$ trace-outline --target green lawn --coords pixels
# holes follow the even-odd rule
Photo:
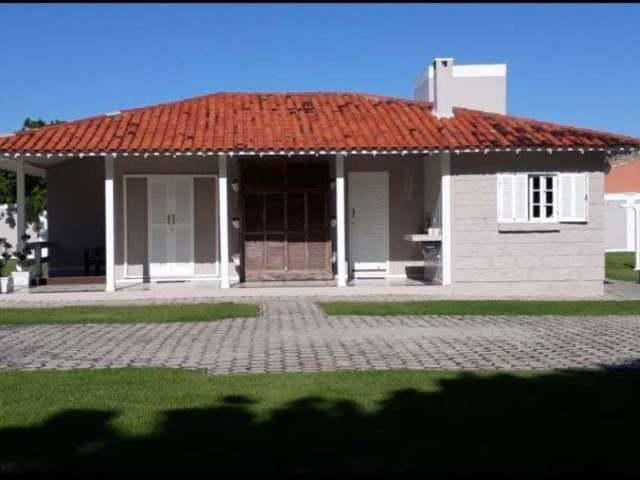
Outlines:
[[[239,317],[255,317],[258,313],[258,306],[253,304],[231,303],[212,303],[208,304],[179,304],[140,306],[74,306],[55,308],[17,308],[0,310],[0,324],[64,324],[95,323],[180,322],[207,321]]]
[[[17,263],[17,259],[9,259],[4,265],[1,272],[0,271],[0,276],[9,276],[14,270],[15,272],[15,267]]]
[[[633,270],[635,263],[635,253],[631,252],[611,252],[606,253],[605,272],[606,278],[614,280],[633,281],[638,282],[638,273]]]
[[[328,315],[564,315],[633,315],[640,314],[640,301],[516,301],[500,300],[458,301],[430,300],[428,301],[394,302],[350,302],[344,301],[319,304]]]
[[[77,473],[134,471],[243,473],[264,472],[329,474],[339,472],[372,474],[394,472],[467,473],[568,474],[598,472],[599,476],[640,471],[639,413],[640,375],[632,372],[598,372],[482,373],[398,371],[337,372],[314,374],[279,374],[204,376],[192,371],[147,369],[51,372],[0,372],[0,473],[63,470]]]

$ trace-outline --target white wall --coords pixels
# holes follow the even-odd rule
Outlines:
[[[17,212],[15,204],[0,204],[0,238],[3,238],[11,244],[14,249],[17,245],[17,237],[16,220]],[[42,241],[47,239],[47,215],[45,211],[40,217],[42,226],[40,234],[36,232],[34,224],[28,224],[27,227],[26,232],[30,237],[29,241]],[[46,248],[43,251],[43,255],[47,254]],[[33,257],[32,253],[29,257]]]
[[[605,194],[606,217],[605,224],[605,247],[607,252],[631,252],[635,251],[635,233],[636,229],[634,215],[632,209],[622,207],[629,199],[636,203],[640,203],[640,194],[635,193],[629,194]]]

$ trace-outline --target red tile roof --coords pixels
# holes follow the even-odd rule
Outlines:
[[[114,115],[103,115],[23,132],[0,139],[0,152],[31,153],[85,152],[228,151],[373,150],[483,149],[521,147],[583,147],[587,148],[640,147],[640,139],[509,116],[454,107],[454,117],[447,119],[437,119],[431,112],[432,104],[425,102],[354,93],[218,93],[179,101],[127,110]]]

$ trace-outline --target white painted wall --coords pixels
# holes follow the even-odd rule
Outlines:
[[[17,208],[15,204],[0,204],[0,238],[5,238],[15,249],[17,246]],[[26,232],[30,237],[29,241],[43,241],[47,240],[47,215],[45,211],[40,218],[42,226],[40,233],[37,232],[33,223],[27,225]],[[47,256],[47,249],[43,249],[43,255]],[[34,258],[32,253],[29,258]]]

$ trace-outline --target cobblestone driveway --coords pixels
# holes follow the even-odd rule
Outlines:
[[[623,365],[637,367],[640,356],[640,317],[443,316],[367,317],[325,317],[318,307],[308,302],[265,302],[261,318],[231,319],[213,322],[149,324],[105,324],[97,325],[0,327],[0,369],[41,369],[96,368],[134,366],[162,366],[204,369],[211,373],[262,372],[405,368],[420,369],[477,368],[504,369],[593,368]]]

